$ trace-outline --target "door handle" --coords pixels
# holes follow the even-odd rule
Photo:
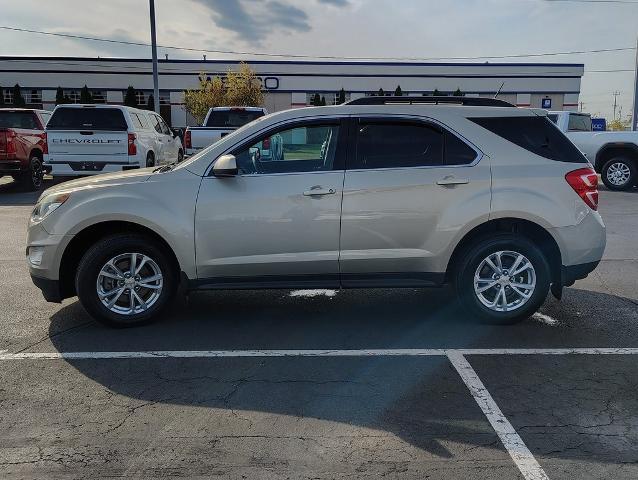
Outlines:
[[[445,186],[450,186],[463,184],[467,184],[471,181],[467,178],[458,178],[452,175],[443,178],[436,182],[438,184],[436,185]]]
[[[336,193],[336,190],[332,188],[328,189],[325,189],[320,186],[314,186],[309,189],[305,191],[303,193],[304,196],[318,196],[331,195]]]

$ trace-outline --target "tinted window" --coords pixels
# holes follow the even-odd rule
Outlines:
[[[590,115],[573,114],[569,114],[568,131],[583,131],[587,132],[592,131],[592,124]]]
[[[348,168],[359,169],[367,169],[426,166],[431,165],[441,165],[443,161],[443,136],[441,131],[428,125],[415,123],[399,122],[373,122],[361,121],[358,128],[357,147],[355,164]]]
[[[34,113],[30,112],[18,111],[13,112],[9,111],[0,112],[0,128],[32,129],[40,129]]]
[[[52,130],[58,129],[79,130],[100,130],[123,131],[127,131],[127,124],[121,110],[112,108],[66,108],[62,107],[55,110],[46,128]]]
[[[470,120],[503,138],[535,154],[552,160],[568,162],[583,163],[588,162],[582,153],[545,117],[527,116],[523,117],[503,117],[475,118]]]
[[[228,128],[238,128],[264,115],[263,111],[247,111],[243,109],[230,109],[232,110],[217,111],[213,111],[208,118],[205,126],[209,127]]]
[[[160,117],[158,117],[158,122],[159,122],[162,133],[167,135],[171,135],[171,131],[170,129],[164,120]]]
[[[477,157],[477,152],[460,139],[451,133],[446,131],[445,134],[445,164],[450,165],[465,165],[473,163]]]
[[[549,120],[556,124],[558,120],[558,115],[556,114],[548,114],[547,116]]]
[[[272,133],[247,147],[243,147],[238,151],[234,152],[239,170],[244,174],[285,173],[319,171],[326,171],[335,168],[335,160],[337,156],[337,144],[339,140],[339,126],[335,124],[324,124],[291,128]]]
[[[160,124],[157,116],[153,115],[150,115],[149,118],[150,121],[152,126],[158,133],[162,133],[161,125]]]

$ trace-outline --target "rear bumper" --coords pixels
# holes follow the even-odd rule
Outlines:
[[[60,289],[60,280],[54,280],[48,279],[41,277],[35,276],[31,273],[31,278],[34,285],[40,289],[45,300],[49,302],[59,303],[62,301],[62,297]]]
[[[129,163],[125,162],[112,163],[100,162],[70,162],[66,163],[46,163],[42,166],[45,172],[54,176],[75,176],[96,175],[104,173],[113,173],[127,170],[140,168],[140,162]]]
[[[570,286],[577,280],[586,278],[592,271],[596,269],[600,261],[591,262],[577,265],[566,266],[562,266],[561,275],[561,282],[563,286]]]
[[[4,161],[0,161],[0,175],[9,175],[18,174],[25,170],[27,166],[23,167],[21,160],[6,160]]]

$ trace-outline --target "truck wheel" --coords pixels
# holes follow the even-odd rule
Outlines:
[[[147,236],[136,234],[108,236],[93,245],[83,256],[78,267],[75,280],[76,290],[81,303],[90,315],[105,325],[118,328],[137,326],[154,321],[160,312],[169,304],[176,290],[177,284],[177,274],[168,254],[157,242]]]
[[[550,283],[550,268],[542,251],[526,238],[519,235],[509,234],[501,234],[480,239],[461,256],[455,274],[455,286],[458,297],[468,312],[485,323],[498,324],[512,324],[525,319],[535,313],[545,300],[549,291]]]
[[[41,189],[43,181],[43,175],[42,160],[37,155],[33,155],[30,159],[29,164],[29,168],[16,178],[21,189],[28,191],[36,191]]]
[[[146,167],[154,167],[155,165],[155,158],[152,152],[150,152],[147,154],[146,163]]]
[[[184,154],[182,149],[179,149],[177,157],[177,163],[181,163],[182,162],[184,158]]]
[[[603,166],[601,173],[601,177],[603,182],[608,189],[616,191],[628,190],[636,183],[637,177],[636,164],[626,157],[616,157],[607,161]]]

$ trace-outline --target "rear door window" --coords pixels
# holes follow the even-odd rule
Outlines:
[[[23,111],[2,111],[0,114],[0,128],[30,129],[41,129],[33,112]]]
[[[441,129],[435,126],[423,123],[406,121],[382,120],[368,120],[362,119],[358,124],[356,154],[353,164],[347,168],[352,169],[371,169],[430,166],[443,165],[444,136]]]
[[[229,109],[231,110],[213,111],[211,112],[206,123],[205,127],[230,128],[238,128],[264,115],[263,111],[249,111],[242,109]]]
[[[126,121],[121,110],[113,108],[66,108],[62,107],[55,110],[47,126],[48,130],[91,130],[114,131],[125,131],[128,129]]]
[[[478,155],[476,151],[455,135],[447,131],[445,133],[445,165],[468,165],[473,163],[477,159]]]
[[[142,129],[143,127],[140,118],[141,117],[137,114],[132,113],[131,116],[132,121],[135,128],[136,129]]]
[[[518,117],[494,117],[470,118],[470,120],[502,138],[530,152],[551,160],[576,163],[587,163],[587,159],[583,155],[571,141],[545,117],[533,116],[522,116]]]

